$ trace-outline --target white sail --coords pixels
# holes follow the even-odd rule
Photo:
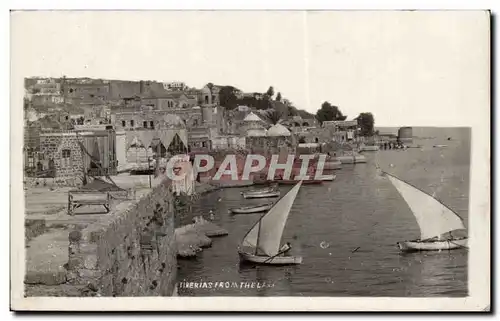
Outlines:
[[[300,188],[302,181],[297,184],[282,198],[260,219],[247,234],[243,240],[241,245],[257,248],[257,242],[260,251],[269,256],[274,256],[278,254],[282,235],[289,213]]]
[[[422,241],[423,240],[431,238],[456,230],[465,229],[462,220],[454,212],[431,196],[403,181],[389,174],[387,174],[389,179],[404,199],[412,211],[420,228]]]

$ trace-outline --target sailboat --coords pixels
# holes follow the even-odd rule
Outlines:
[[[452,232],[466,229],[461,218],[453,211],[448,207],[440,202],[432,196],[412,185],[388,173],[383,172],[405,200],[415,217],[420,228],[421,235],[420,239],[409,241],[398,242],[397,244],[401,251],[449,250],[468,247],[468,237],[453,236]],[[449,236],[444,239],[443,236]]]
[[[286,222],[295,199],[302,184],[300,180],[285,196],[275,203],[273,207],[256,222],[245,236],[242,241],[238,249],[240,261],[247,261],[255,263],[276,265],[295,264],[302,264],[302,257],[283,255],[291,248],[287,243],[280,248],[281,239]]]

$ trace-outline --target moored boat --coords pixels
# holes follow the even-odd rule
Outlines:
[[[367,152],[373,151],[377,151],[379,150],[379,146],[377,145],[365,145],[360,148],[360,151]]]
[[[351,164],[362,163],[366,163],[366,157],[363,155],[343,155],[345,156],[340,156],[336,158],[343,164]]]
[[[435,145],[432,147],[439,148],[445,148],[449,146],[447,145],[437,144],[439,145]]]
[[[302,264],[302,257],[285,254],[292,248],[288,244],[280,247],[281,239],[289,214],[302,183],[298,182],[286,195],[273,205],[271,209],[256,222],[244,237],[238,249],[239,257],[242,262],[246,261],[261,264],[279,265],[298,264]]]
[[[266,203],[264,204],[260,204],[258,205],[235,208],[230,209],[231,212],[235,214],[246,214],[257,213],[267,211],[272,208],[272,207],[274,203]]]
[[[416,219],[420,229],[421,234],[419,239],[399,242],[397,244],[400,250],[405,251],[424,251],[449,250],[463,248],[468,248],[468,238],[452,234],[461,231],[465,231],[466,229],[462,220],[457,214],[448,207],[430,195],[416,187],[388,173],[383,172],[389,179],[396,189],[404,199],[408,205]]]
[[[280,196],[280,192],[278,191],[270,191],[268,192],[257,192],[259,193],[245,192],[244,191],[243,196],[245,199],[262,198],[269,198],[278,197]]]
[[[332,175],[329,177],[323,177],[318,180],[322,181],[334,181],[336,179],[336,175]]]
[[[277,186],[276,184],[272,184],[274,185],[266,188],[256,189],[251,189],[244,192],[241,192],[241,194],[259,194],[273,192],[277,190]]]

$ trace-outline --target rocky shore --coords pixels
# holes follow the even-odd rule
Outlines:
[[[175,229],[175,235],[178,257],[185,258],[193,257],[204,248],[210,247],[212,243],[212,239],[210,238],[228,235],[228,231],[207,220],[200,216],[193,218],[193,223],[185,226],[179,227]],[[201,195],[220,189],[220,186],[216,186],[206,183],[197,183],[196,187],[196,194]]]
[[[201,217],[194,217],[194,223],[186,226],[180,227],[175,230],[175,236],[177,248],[177,255],[184,258],[193,257],[204,248],[212,246],[212,237],[216,237],[228,235],[228,231],[220,227],[213,223],[206,220]]]

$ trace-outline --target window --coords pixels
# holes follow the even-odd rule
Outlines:
[[[134,127],[134,120],[130,120],[130,126],[133,127]]]
[[[148,127],[148,125],[147,121],[143,121],[143,127],[146,128]]]
[[[65,116],[65,120],[68,120],[69,118],[69,116]]]
[[[193,126],[198,126],[198,119],[194,119],[193,122]]]
[[[62,151],[61,166],[63,167],[67,167],[71,166],[71,150],[67,149],[63,149]]]
[[[205,96],[205,104],[208,104],[209,102],[209,96]]]
[[[124,120],[122,120],[122,127],[126,127],[126,121]]]
[[[73,89],[71,87],[69,90],[70,93],[73,93]]]
[[[150,121],[150,128],[153,129],[155,128],[154,123],[154,121]]]

